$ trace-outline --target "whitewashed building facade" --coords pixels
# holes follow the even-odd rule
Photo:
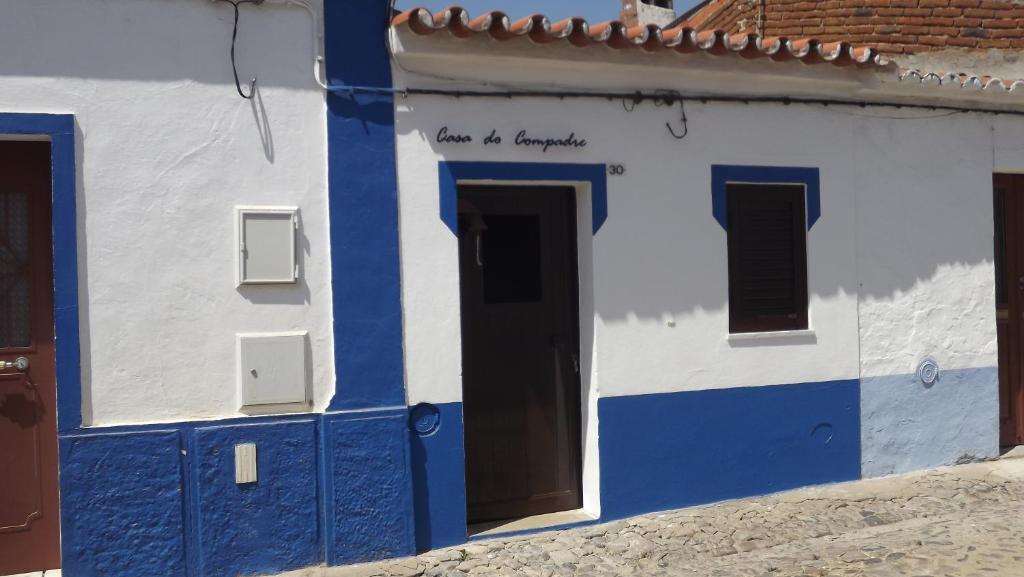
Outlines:
[[[1000,402],[998,349],[997,328],[996,274],[994,242],[994,175],[1024,172],[1020,82],[902,72],[871,50],[840,43],[789,42],[746,36],[532,18],[510,23],[500,12],[475,16],[453,10],[405,12],[394,25],[397,141],[406,373],[409,403],[439,407],[441,427],[422,437],[426,486],[418,519],[441,544],[463,539],[467,507],[482,520],[494,515],[493,502],[518,498],[524,512],[545,495],[578,490],[579,517],[605,519],[818,483],[884,475],[997,456],[1008,400],[1020,404],[1019,388]],[[523,334],[546,343],[550,325],[522,326],[534,306],[545,306],[543,292],[487,297],[487,266],[502,267],[504,234],[524,253],[535,254],[525,216],[546,214],[531,198],[546,193],[568,195],[570,234],[561,241],[576,257],[560,265],[540,260],[543,272],[577,280],[568,318],[578,318],[578,337],[546,347],[564,396],[578,395],[581,420],[558,419],[553,403],[538,410],[535,389],[518,401],[544,416],[516,423],[506,414],[517,399],[492,391],[522,383],[527,347],[509,358]],[[529,440],[523,449],[509,441],[538,423],[575,429],[549,438],[555,444],[579,439],[580,452],[551,456]],[[569,474],[515,478],[504,468],[475,466],[492,453],[543,472],[562,462]],[[758,228],[757,220],[794,227],[781,238]],[[498,239],[488,255],[488,213],[498,221]],[[507,277],[521,279],[528,269],[514,259]],[[505,232],[510,213],[522,219],[518,233]]]
[[[132,575],[234,576],[396,557],[531,525],[596,523],[645,512],[994,457],[1000,449],[1000,429],[1020,428],[1019,318],[1017,195],[1024,194],[1022,83],[902,72],[865,47],[570,21],[414,10],[396,15],[385,0],[239,3],[186,0],[54,0],[0,5],[0,362],[0,575],[62,567],[68,577]]]

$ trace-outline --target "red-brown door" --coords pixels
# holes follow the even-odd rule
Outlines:
[[[1024,365],[1024,266],[1024,181],[1024,175],[1011,175],[999,174],[994,176],[995,254],[998,352],[1000,396],[999,410],[1000,440],[1002,446],[1024,444]]]
[[[561,188],[515,187],[459,187],[464,418],[468,519],[470,523],[508,519],[579,508],[581,504],[580,479],[580,389],[578,351],[578,302],[574,189]]]
[[[0,146],[0,364],[0,484],[0,575],[13,574],[60,568],[57,457],[54,325],[52,300],[51,183],[49,142],[1,141]]]

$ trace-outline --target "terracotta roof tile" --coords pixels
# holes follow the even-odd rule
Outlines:
[[[733,24],[744,16],[754,16],[753,6],[748,3],[738,8],[736,0],[709,0],[702,6],[697,6],[677,22],[681,24],[700,29],[731,28]],[[718,26],[719,22],[728,26]]]
[[[616,50],[637,49],[649,52],[672,50],[681,53],[703,52],[712,55],[734,55],[749,59],[763,58],[778,61],[796,60],[806,64],[829,63],[840,66],[886,67],[890,62],[871,47],[855,46],[847,42],[823,42],[813,38],[791,39],[784,37],[763,38],[754,34],[731,34],[721,31],[700,31],[684,26],[664,30],[655,25],[628,27],[617,20],[592,24],[581,18],[571,18],[555,22],[542,15],[534,15],[512,22],[504,12],[494,11],[473,18],[464,8],[453,6],[433,14],[425,8],[415,8],[402,12],[393,19],[392,26],[397,29],[405,28],[419,35],[431,35],[442,31],[460,39],[485,34],[498,41],[505,41],[516,38],[527,38],[534,43],[545,44],[560,41],[579,47],[602,45]]]
[[[703,53],[716,56],[735,56],[746,59],[761,59],[773,61],[798,61],[805,64],[829,63],[833,65],[898,69],[892,61],[873,47],[855,45],[850,42],[812,38],[788,38],[784,36],[762,36],[746,33],[731,33],[720,30],[697,30],[686,25],[663,29],[655,25],[628,27],[618,20],[591,24],[579,17],[552,22],[545,15],[536,14],[512,22],[502,11],[492,11],[473,18],[464,8],[453,6],[433,14],[425,8],[414,8],[398,14],[391,23],[394,29],[407,29],[419,35],[446,33],[458,39],[486,35],[500,42],[520,38],[538,44],[564,43],[578,47],[601,45],[618,50],[636,49],[647,52],[672,51],[680,53]],[[899,80],[906,83],[991,92],[1024,94],[1024,80],[1008,80],[951,73],[938,73],[915,70],[900,70]],[[717,8],[733,6],[734,2],[724,0],[708,4]]]
[[[1001,93],[1008,92],[1018,95],[1024,93],[1024,79],[1008,80],[1003,80],[999,78],[986,76],[975,76],[953,73],[944,73],[926,72],[914,69],[901,71],[900,80],[904,82],[917,83],[938,87]]]
[[[766,35],[813,36],[829,40],[841,40],[871,44],[882,53],[894,55],[915,54],[954,48],[969,51],[996,49],[1017,50],[1024,48],[1024,4],[1018,1],[1002,0],[863,0],[708,0],[689,12],[676,24],[711,30],[722,29],[731,32],[754,32]]]

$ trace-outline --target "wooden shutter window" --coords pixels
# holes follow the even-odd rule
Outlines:
[[[731,184],[727,184],[730,333],[743,333],[808,329],[808,298],[807,293],[805,187],[801,185],[759,184]]]

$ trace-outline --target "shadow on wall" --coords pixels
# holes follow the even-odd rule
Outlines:
[[[18,56],[0,59],[0,76],[87,78],[138,81],[192,80],[206,84],[224,84],[231,89],[224,94],[236,96],[230,60],[233,10],[229,3],[204,0],[165,1],[161,0],[107,0],[90,2],[56,0],[48,2],[11,2],[0,5],[0,21],[17,22],[18,26],[7,26],[0,38],[0,53]],[[312,43],[313,27],[309,13],[303,9],[276,5],[241,5],[236,52],[239,76],[243,79],[258,77],[258,85],[316,89],[312,76]],[[282,45],[296,48],[282,51]]]
[[[81,373],[81,420],[83,427],[93,423],[92,389],[91,334],[91,324],[86,320],[90,318],[89,272],[87,255],[86,219],[84,187],[84,171],[80,168],[85,165],[85,154],[84,137],[77,117],[75,123],[75,144],[76,166],[75,176],[76,218],[77,271],[79,314],[79,340]]]
[[[605,321],[725,310],[728,305],[727,233],[712,217],[711,170],[712,164],[818,167],[821,175],[821,218],[808,233],[808,287],[811,300],[858,294],[862,300],[893,301],[928,284],[938,285],[949,302],[949,279],[957,279],[964,297],[982,302],[992,289],[992,146],[989,120],[973,116],[911,118],[901,122],[851,115],[829,109],[775,105],[688,104],[689,138],[675,143],[665,132],[666,111],[649,107],[626,113],[618,102],[500,101],[505,115],[496,121],[485,112],[494,102],[481,99],[461,101],[456,110],[437,98],[416,97],[402,103],[397,113],[399,134],[425,143],[440,159],[497,162],[620,162],[629,168],[625,175],[609,177],[609,219],[600,232],[595,281],[599,295],[599,314]],[[585,151],[554,151],[544,154],[507,145],[437,144],[436,130],[447,123],[451,130],[486,135],[494,125],[507,136],[521,129],[560,134],[561,127],[583,126],[591,143]],[[830,146],[805,151],[784,147],[766,153],[762,136],[789,142],[830,142]],[[727,127],[758,127],[752,137],[738,142]],[[607,121],[587,124],[583,119],[603,115]]]
[[[273,164],[275,159],[274,141],[260,86],[257,84],[254,88],[253,98],[249,100],[252,110],[253,116],[258,132],[265,157],[269,163]]]

